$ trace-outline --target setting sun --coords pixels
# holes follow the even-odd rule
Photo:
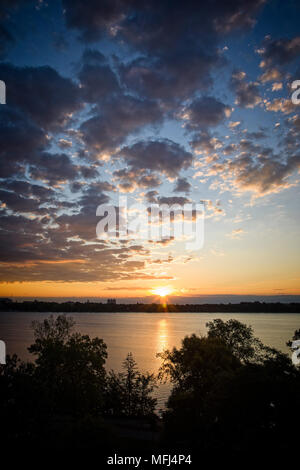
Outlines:
[[[152,293],[161,297],[164,297],[172,293],[173,291],[173,289],[169,287],[165,286],[166,287],[159,287],[152,290]]]

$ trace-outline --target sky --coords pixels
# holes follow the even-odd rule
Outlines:
[[[145,298],[162,294],[191,298],[216,295],[250,296],[300,295],[299,227],[300,105],[292,103],[292,82],[300,78],[300,4],[296,1],[235,0],[180,1],[128,0],[22,0],[2,0],[0,6],[0,79],[6,84],[6,104],[0,104],[0,296]],[[95,214],[100,204],[115,208],[118,217],[120,197],[126,198],[130,220],[147,220],[151,204],[191,204],[193,209],[186,215],[189,226],[195,229],[198,219],[202,223],[204,242],[191,248],[186,234],[155,240],[130,230],[121,236],[98,235],[95,228],[104,215]]]

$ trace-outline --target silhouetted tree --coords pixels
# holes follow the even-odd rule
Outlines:
[[[35,363],[24,363],[15,356],[7,358],[7,365],[0,367],[0,417],[5,435],[4,442],[16,441],[21,445],[32,442],[39,443],[43,445],[55,445],[71,444],[82,438],[82,429],[86,429],[86,422],[92,420],[94,431],[99,430],[98,440],[102,436],[101,431],[105,426],[101,417],[105,408],[106,372],[104,366],[107,355],[106,346],[102,339],[96,338],[91,339],[87,336],[72,332],[74,321],[64,315],[60,315],[56,318],[51,317],[41,322],[33,322],[35,342],[28,348],[30,352],[36,356]]]
[[[226,345],[217,338],[199,337],[193,334],[184,338],[180,349],[174,348],[158,354],[162,361],[159,373],[160,380],[170,380],[174,385],[168,400],[164,418],[167,433],[171,439],[176,438],[184,439],[192,435],[205,433],[207,413],[207,407],[209,403],[209,398],[216,384],[223,380],[227,376],[232,376],[235,370],[240,366],[240,362]]]
[[[63,410],[64,412],[76,415],[88,412],[98,412],[104,407],[104,398],[106,371],[104,367],[107,354],[103,340],[96,337],[91,340],[89,336],[72,332],[74,324],[73,319],[60,314],[57,318],[50,317],[42,322],[33,322],[35,342],[29,347],[29,351],[36,356],[36,362],[35,376],[43,386],[44,396],[53,413]]]
[[[165,437],[171,444],[178,443],[183,447],[194,446],[209,451],[218,449],[230,454],[260,451],[268,453],[277,451],[283,453],[292,446],[296,445],[300,406],[300,372],[292,363],[288,356],[273,349],[265,347],[254,335],[250,328],[233,319],[228,322],[217,320],[208,325],[209,329],[207,338],[194,335],[184,338],[181,347],[158,354],[162,361],[160,378],[168,378],[174,385],[167,403],[167,408],[164,414]]]
[[[266,360],[276,357],[279,352],[275,349],[264,345],[259,339],[255,337],[252,327],[244,324],[235,319],[231,319],[227,321],[224,321],[220,319],[214,319],[213,321],[206,323],[208,330],[208,337],[213,338],[218,338],[228,346],[229,348],[238,359],[245,363],[262,363]]]
[[[118,373],[111,371],[109,372],[107,380],[107,406],[114,414],[130,416],[147,416],[153,414],[155,409],[156,401],[151,395],[156,385],[156,380],[154,374],[143,374],[138,371],[136,363],[131,352],[126,357],[123,363],[123,368],[124,372]]]

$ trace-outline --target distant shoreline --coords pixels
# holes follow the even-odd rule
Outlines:
[[[78,312],[82,313],[123,312],[146,312],[150,313],[177,312],[185,312],[228,313],[300,313],[300,303],[262,302],[250,302],[209,304],[205,303],[201,304],[171,304],[155,303],[149,304],[141,303],[125,304],[119,303],[114,304],[97,302],[74,302],[70,301],[61,303],[57,302],[49,302],[36,300],[32,301],[15,302],[10,299],[0,299],[0,312],[34,312],[67,313]]]

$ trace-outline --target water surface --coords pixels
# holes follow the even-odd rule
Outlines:
[[[104,313],[72,313],[71,315],[76,322],[76,330],[88,335],[102,337],[108,347],[107,369],[121,370],[122,362],[128,352],[132,352],[140,369],[144,371],[157,372],[161,360],[156,357],[156,353],[175,346],[180,346],[181,339],[186,335],[193,333],[200,335],[205,334],[206,328],[205,324],[215,318],[226,320],[234,318],[253,327],[255,335],[261,339],[266,344],[288,353],[286,342],[292,338],[294,331],[300,327],[300,314],[279,314],[243,313],[239,314],[223,313]],[[46,313],[8,312],[0,312],[0,338],[6,342],[8,354],[16,353],[23,359],[30,359],[31,355],[27,352],[27,348],[33,341],[33,335],[31,324],[33,320],[42,320],[50,315]],[[169,385],[163,385],[155,392],[159,400],[159,406],[163,406],[169,392]]]

